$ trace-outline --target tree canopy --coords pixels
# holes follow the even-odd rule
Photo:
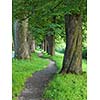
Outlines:
[[[31,34],[33,34],[34,38],[39,42],[43,41],[44,37],[48,34],[54,34],[56,39],[60,39],[57,37],[61,36],[61,39],[62,37],[64,41],[66,40],[65,37],[65,33],[64,16],[66,14],[80,14],[82,17],[82,25],[83,45],[85,44],[86,40],[86,27],[87,17],[86,19],[87,13],[87,0],[27,0],[13,0],[13,20],[17,20],[17,19],[21,21],[22,20],[28,19],[29,26],[28,27]]]

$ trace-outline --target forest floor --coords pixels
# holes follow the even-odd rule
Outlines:
[[[25,86],[24,90],[23,90],[18,98],[18,100],[45,100],[41,97],[43,96],[43,91],[44,91],[46,86],[47,86],[49,82],[53,77],[56,73],[57,72],[57,68],[55,62],[51,60],[48,59],[50,63],[49,63],[48,67],[43,70],[36,72],[31,76],[33,77],[28,78],[25,84]]]

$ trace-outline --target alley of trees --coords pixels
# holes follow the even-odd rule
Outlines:
[[[62,68],[60,72],[63,73],[70,73],[68,72],[77,73],[81,73],[82,71],[82,47],[86,49],[86,48],[84,45],[84,40],[86,43],[86,0],[54,0],[38,0],[23,0],[17,1],[19,0],[13,0],[13,44],[15,52],[15,56],[18,58],[23,59],[29,59],[31,55],[32,52],[34,52],[36,47],[39,46],[45,51],[52,56],[55,55],[55,45],[56,45],[55,41],[60,41],[60,39],[64,39],[63,40],[66,44],[63,63]],[[82,38],[83,36],[83,40]]]
[[[13,39],[12,46],[12,51],[14,52],[13,65],[13,94],[13,98],[16,98],[19,94],[22,89],[21,86],[22,79],[24,79],[24,82],[26,78],[20,79],[21,75],[24,75],[22,71],[24,71],[26,67],[26,72],[30,70],[31,69],[36,69],[35,68],[36,61],[38,63],[36,66],[42,66],[43,62],[42,64],[41,61],[44,60],[46,66],[47,64],[45,59],[41,59],[40,60],[41,56],[45,56],[45,54],[56,62],[59,68],[58,67],[59,70],[57,74],[59,76],[56,77],[61,77],[61,78],[58,83],[60,83],[59,88],[62,83],[62,85],[61,89],[65,83],[63,82],[68,80],[67,79],[71,79],[72,83],[69,82],[65,84],[79,84],[76,86],[79,86],[80,90],[80,94],[85,93],[80,96],[86,100],[86,77],[86,73],[84,76],[83,64],[86,63],[87,57],[87,0],[11,0],[13,1],[13,5],[12,11],[13,9],[12,16],[12,27],[13,25],[12,32],[12,41]],[[67,99],[63,99],[60,97],[58,98],[54,95],[59,95],[57,94],[53,94],[56,99],[54,99],[50,98],[50,100],[79,100],[83,100],[84,99],[68,99],[69,97]],[[55,55],[58,53],[63,55],[63,59],[59,56]],[[54,84],[55,83],[50,83],[51,85],[49,86],[53,87]],[[72,86],[68,86],[74,91],[75,88],[72,88]],[[26,63],[25,67],[21,68],[21,66],[24,66],[24,62]],[[64,74],[67,77],[65,81],[64,77],[65,78]],[[37,54],[40,50],[41,52],[42,53],[38,54]],[[79,85],[84,81],[83,85]],[[67,91],[67,85],[65,89],[65,91]],[[85,87],[82,91],[82,88],[81,86]],[[50,91],[52,92],[47,92],[52,94],[54,92]],[[78,77],[73,75],[80,75]],[[55,87],[56,85],[54,87],[56,90],[58,87]],[[47,91],[51,89],[49,88],[48,87]],[[33,73],[32,70],[31,70],[31,74]],[[24,83],[23,82],[22,85],[23,86]],[[72,75],[71,77],[70,74],[72,74]],[[80,79],[82,78],[82,81]],[[19,79],[19,81],[16,80]],[[74,97],[77,98],[77,96]],[[57,83],[56,81],[55,84]],[[17,99],[12,99],[15,100]],[[76,83],[75,82],[76,79]]]

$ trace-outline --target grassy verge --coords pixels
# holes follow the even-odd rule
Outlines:
[[[46,98],[46,100],[87,100],[87,74],[85,73],[81,75],[69,74],[64,75],[60,74],[57,74],[51,82],[50,82],[48,86],[45,90],[44,94],[44,98]],[[48,57],[54,60],[55,60],[59,70],[60,70],[62,65],[63,55],[61,55],[57,54],[57,55],[50,57],[52,56],[45,55],[45,57]],[[84,72],[86,72],[87,61],[83,59],[82,62],[83,73]]]
[[[32,76],[32,73],[43,69],[44,68],[50,63],[44,59],[38,57],[37,54],[38,53],[33,53],[31,59],[26,60],[22,60],[14,59],[12,61],[12,71],[13,69],[12,74],[12,90],[13,100],[16,100],[16,98],[20,93],[23,88],[24,88],[24,84],[27,78]]]

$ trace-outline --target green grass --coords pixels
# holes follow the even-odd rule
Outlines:
[[[77,75],[71,74],[65,75],[59,74],[54,77],[53,81],[50,82],[48,87],[46,89],[44,93],[44,98],[46,98],[46,100],[87,100],[87,90],[86,86],[87,88],[86,84],[87,82],[86,78],[86,74],[85,73],[82,75]]]
[[[44,53],[44,58],[49,58],[55,61],[58,68],[58,73],[62,67],[63,57],[64,55],[60,53],[56,52],[55,56],[51,56],[46,53]],[[86,59],[82,59],[82,68],[83,72],[86,72],[87,70],[87,63]]]
[[[82,66],[83,72],[87,72],[87,61],[88,60],[84,59],[82,61]]]
[[[47,100],[87,100],[87,74],[85,73],[81,74],[83,75],[68,74],[64,75],[60,74],[55,75],[54,79],[50,82],[48,86],[45,90],[44,94],[44,98]],[[46,57],[50,57],[51,59],[55,60],[59,70],[61,69],[63,59],[63,55],[61,55],[57,54],[57,55],[51,57],[51,56],[46,55]],[[88,71],[86,70],[87,62],[84,58],[82,61],[82,66],[83,72],[84,72]]]
[[[31,59],[26,60],[22,60],[14,59],[12,61],[12,71],[13,69],[12,74],[12,90],[13,100],[16,100],[16,98],[20,93],[23,88],[24,88],[24,84],[27,78],[32,76],[32,73],[43,69],[44,68],[50,63],[44,59],[38,57],[36,52],[35,54],[34,52],[34,55],[33,53]]]
[[[44,93],[44,98],[48,99],[49,100],[86,100],[87,95],[86,94],[86,73],[85,73],[81,75],[68,74],[66,75],[59,74],[55,75],[54,79],[50,82],[48,87],[46,89]],[[32,76],[32,72],[33,73],[37,71],[41,70],[47,66],[49,62],[44,59],[38,57],[37,54],[38,53],[34,53],[34,55],[33,53],[31,59],[26,60],[22,60],[14,59],[12,60],[13,64],[12,62],[13,67],[11,68],[13,68],[12,77],[13,77],[12,82],[13,100],[18,100],[16,99],[18,95],[19,95],[21,91],[24,87],[24,84],[27,78]],[[56,55],[55,56],[51,56],[46,54],[45,53],[44,58],[49,58],[56,61],[57,67],[59,72],[62,66],[63,56],[63,54],[56,53]],[[82,62],[82,67],[84,72],[86,72],[86,68],[87,64],[86,60],[83,59]]]

